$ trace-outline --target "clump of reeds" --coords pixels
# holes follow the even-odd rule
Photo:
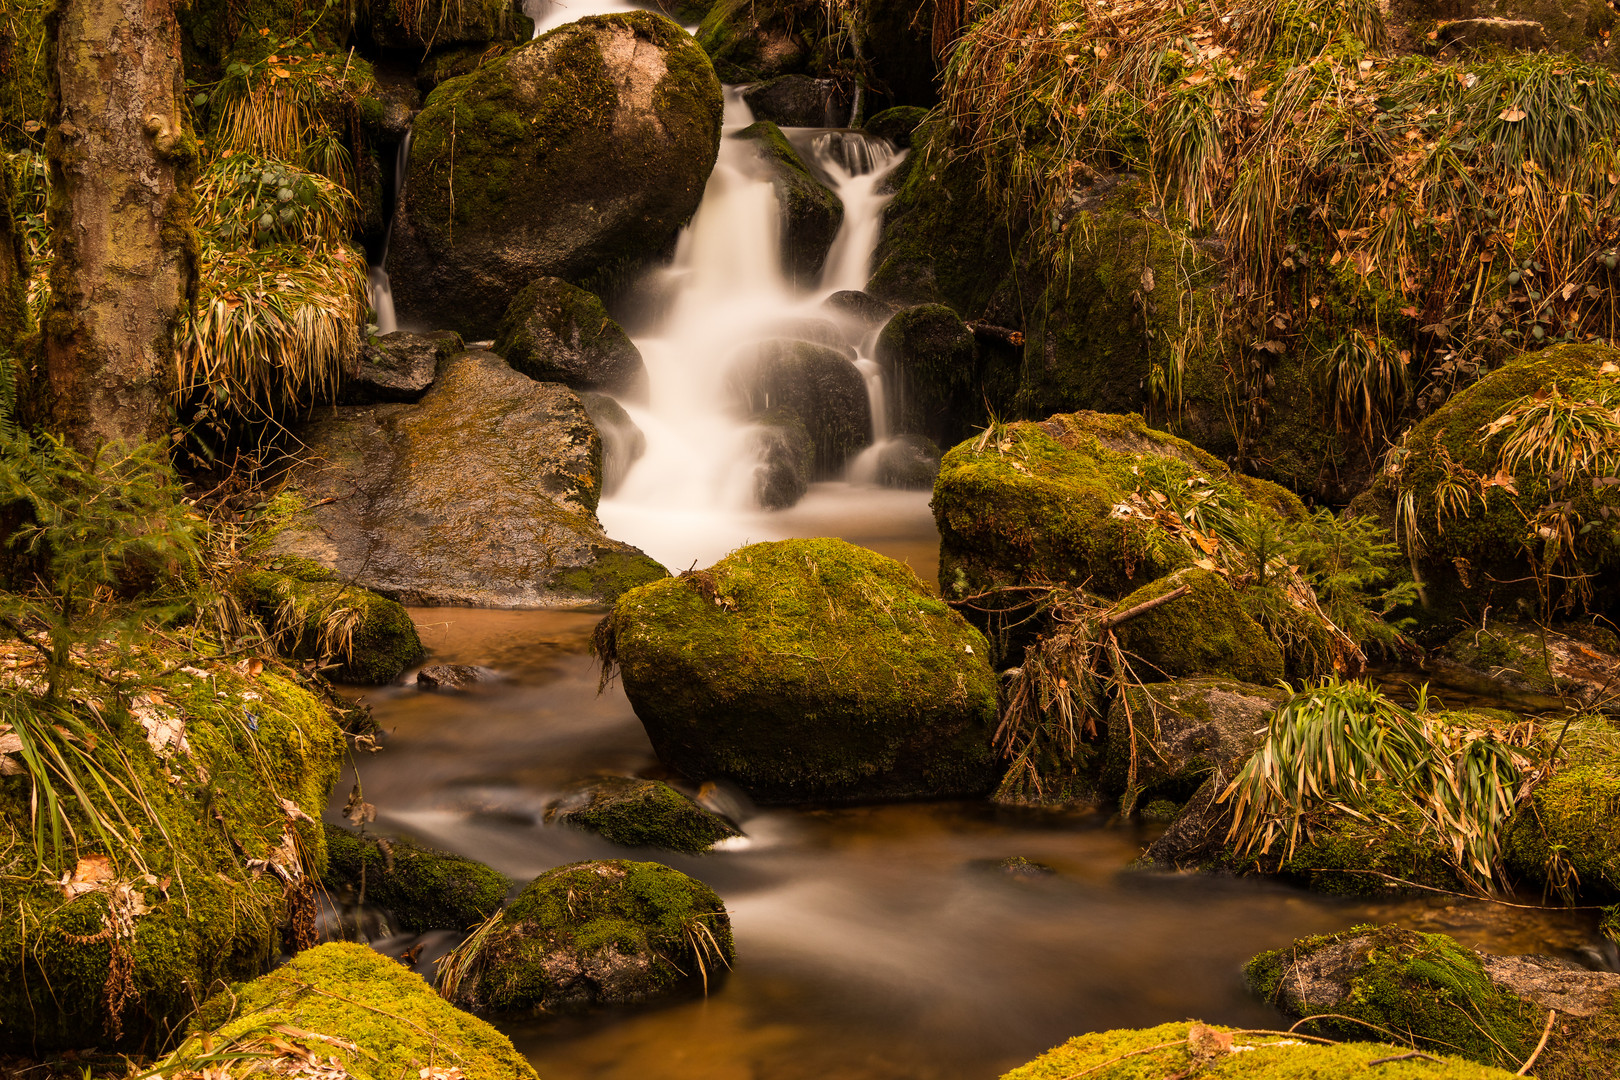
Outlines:
[[[1414,709],[1404,709],[1367,684],[1330,679],[1297,696],[1272,717],[1266,739],[1218,799],[1231,805],[1234,820],[1227,838],[1241,854],[1267,855],[1277,848],[1286,862],[1326,814],[1345,814],[1364,819],[1381,815],[1370,803],[1374,792],[1392,793],[1418,810],[1425,831],[1437,841],[1462,879],[1485,891],[1496,881],[1505,826],[1517,803],[1520,782],[1531,766],[1524,752],[1535,735],[1533,724],[1496,728],[1460,726],[1430,709],[1423,694]]]

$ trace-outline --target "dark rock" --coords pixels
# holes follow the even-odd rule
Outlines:
[[[940,453],[933,441],[921,435],[901,435],[888,440],[878,448],[875,477],[876,483],[883,487],[906,490],[931,490],[939,469]]]
[[[810,64],[816,19],[805,19],[790,0],[716,0],[702,21],[695,36],[697,42],[712,60],[715,72],[724,83],[757,83],[783,75],[803,72]]]
[[[499,325],[492,347],[517,371],[542,382],[560,382],[578,390],[598,390],[638,397],[646,393],[646,375],[643,359],[627,334],[609,315],[598,296],[555,277],[542,277],[523,289],[510,304]]]
[[[807,342],[837,350],[852,362],[857,358],[857,352],[849,342],[849,337],[833,319],[805,317],[801,318],[774,319],[758,324],[750,330],[759,338],[787,339]]]
[[[417,933],[433,929],[465,929],[482,921],[501,907],[509,888],[509,880],[486,865],[464,857],[415,844],[409,840],[365,837],[328,823],[324,827],[330,863],[323,881],[328,890],[354,897],[354,902],[380,906],[392,913],[394,929]]]
[[[584,392],[579,395],[583,406],[600,436],[603,448],[603,496],[610,496],[616,492],[635,463],[644,455],[646,448],[646,436],[619,402],[604,393]]]
[[[416,77],[416,84],[423,96],[429,94],[440,84],[452,78],[470,73],[503,55],[512,46],[496,44],[486,46],[476,45],[458,46],[434,52],[421,61]]]
[[[1620,660],[1611,634],[1599,645],[1554,629],[1494,622],[1478,630],[1464,630],[1451,639],[1429,666],[1444,675],[1453,666],[1511,692],[1546,697],[1564,696],[1589,707],[1611,696],[1620,685]],[[1593,628],[1586,628],[1589,637]]]
[[[459,0],[452,2],[407,4],[396,1],[369,5],[372,43],[383,49],[418,50],[431,46],[446,47],[462,45],[483,46],[499,41],[511,41],[516,35],[517,27],[513,8],[509,0]]]
[[[611,649],[629,699],[661,760],[687,777],[728,779],[759,802],[846,801],[985,794],[1001,769],[989,742],[996,715],[996,683],[981,635],[938,599],[904,565],[838,539],[759,543],[740,548],[709,569],[632,591],[617,602],[608,625]]]
[[[635,1003],[663,996],[700,981],[705,986],[736,958],[725,906],[708,886],[664,865],[623,860],[593,860],[551,869],[529,885],[488,933],[472,960],[472,971],[450,998],[459,1005],[503,1012],[542,1010],[550,1012]]]
[[[911,149],[915,130],[929,114],[927,109],[914,106],[898,106],[883,111],[869,118],[862,126],[863,130],[886,139],[901,149]]]
[[[1007,877],[1019,878],[1038,878],[1054,876],[1057,872],[1051,867],[1023,856],[1012,856],[996,861],[992,866]]]
[[[852,290],[846,290],[832,293],[823,304],[826,309],[867,329],[877,328],[888,322],[895,312],[894,306],[865,292]]]
[[[938,443],[950,444],[963,434],[957,431],[955,418],[969,411],[978,388],[974,336],[953,309],[939,303],[902,309],[884,327],[877,340],[875,358],[886,374],[891,416],[897,430],[927,435]]]
[[[440,367],[463,348],[460,337],[452,331],[438,331],[425,335],[402,331],[396,331],[367,341],[346,370],[337,403],[345,405],[366,405],[393,402],[414,402],[420,400],[437,376]]]
[[[796,415],[778,410],[767,414],[756,421],[756,428],[748,435],[748,449],[757,458],[755,498],[760,507],[770,510],[784,509],[797,503],[807,492],[814,465],[814,451],[811,439],[802,422]]]
[[[383,141],[396,144],[408,135],[412,121],[422,102],[422,93],[410,76],[402,76],[380,69],[376,73],[376,95],[382,106],[382,111],[377,130]]]
[[[1106,790],[1133,800],[1153,794],[1184,798],[1210,777],[1223,789],[1264,740],[1269,717],[1288,697],[1281,689],[1204,676],[1134,687],[1113,703],[1108,715],[1106,752],[1101,778]],[[1133,730],[1135,737],[1136,776],[1134,792],[1129,783]]]
[[[742,96],[757,120],[770,122],[783,127],[842,127],[848,122],[850,105],[847,97],[834,80],[813,78],[804,75],[790,74],[751,85],[743,90]]]
[[[338,408],[322,413],[299,433],[307,449],[290,480],[309,506],[274,542],[277,552],[303,556],[358,584],[407,603],[508,607],[565,606],[599,602],[665,572],[637,549],[607,538],[595,517],[601,482],[601,441],[577,397],[564,386],[533,382],[490,353],[466,352],[452,359],[420,404]]]
[[[1194,868],[1218,858],[1225,852],[1225,842],[1232,821],[1231,804],[1217,801],[1226,787],[1211,776],[1202,784],[1172,820],[1164,832],[1148,846],[1142,857],[1143,864],[1165,868]]]
[[[806,288],[818,281],[829,250],[844,217],[844,208],[838,197],[821,183],[775,124],[761,121],[750,126],[730,137],[751,141],[758,147],[760,164],[776,191],[781,213],[781,230],[784,271],[791,282]]]
[[[614,844],[630,847],[650,847],[691,854],[707,852],[717,842],[742,835],[733,825],[702,807],[682,793],[660,781],[618,777],[606,777],[584,782],[545,809],[545,820],[591,830]]]
[[[827,347],[794,340],[771,340],[742,348],[727,377],[727,392],[744,416],[761,417],[778,410],[796,416],[809,434],[814,450],[814,479],[839,475],[849,457],[870,442],[871,422],[870,405],[864,377],[843,354]]]
[[[471,665],[451,665],[439,664],[424,667],[417,674],[416,685],[419,690],[451,693],[464,691],[499,681],[500,677],[493,669]]]
[[[514,48],[465,77],[439,85],[416,120],[404,201],[396,222],[389,264],[400,319],[454,328],[473,338],[486,337],[521,287],[545,275],[587,285],[594,275],[617,275],[665,251],[696,208],[717,154],[722,105],[719,85],[702,51],[682,29],[661,15],[638,11],[583,18]]]
[[[869,77],[873,99],[894,106],[930,107],[939,100],[938,79],[939,67],[934,54],[933,25],[937,0],[868,0],[859,7],[857,16],[864,54],[869,60]]]

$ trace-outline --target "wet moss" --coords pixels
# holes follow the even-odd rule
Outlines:
[[[422,658],[423,649],[414,623],[401,604],[358,586],[344,584],[333,572],[307,559],[281,555],[261,567],[240,573],[232,586],[242,603],[256,611],[268,626],[284,628],[277,640],[285,656],[301,660],[319,659],[340,661],[329,673],[333,681],[364,684],[383,684],[396,680],[404,669]],[[348,637],[347,651],[338,646],[346,629]]]
[[[1123,648],[1150,671],[1168,679],[1192,675],[1223,675],[1245,682],[1264,684],[1280,680],[1284,670],[1281,651],[1246,611],[1238,593],[1217,573],[1190,567],[1137,589],[1119,602],[1124,610],[1157,598],[1185,584],[1191,591],[1121,625],[1116,633]]]
[[[912,146],[914,133],[927,117],[929,110],[913,105],[903,105],[886,109],[868,118],[862,125],[863,130],[886,139],[903,149],[908,149]]]
[[[698,977],[701,964],[711,975],[737,958],[728,917],[721,899],[705,884],[662,864],[620,860],[597,860],[566,865],[546,872],[527,887],[488,936],[477,958],[476,1003],[496,1011],[554,1011],[600,1003],[628,1003],[665,995]]]
[[[1468,889],[1436,843],[1416,807],[1389,792],[1373,792],[1368,802],[1369,817],[1335,814],[1314,824],[1311,834],[1301,841],[1290,857],[1272,863],[1275,872],[1297,880],[1314,891],[1351,897],[1385,895],[1411,887],[1461,891]]]
[[[386,908],[395,916],[393,924],[402,931],[418,933],[436,929],[465,930],[477,924],[500,908],[510,887],[506,877],[472,859],[418,845],[406,839],[363,837],[328,823],[324,826],[329,862],[323,883],[328,892],[352,892],[356,903],[370,903]]]
[[[818,180],[776,124],[761,120],[731,136],[753,143],[758,149],[775,191],[780,209],[783,268],[791,282],[806,287],[814,286],[818,281],[830,247],[844,219],[844,208],[840,198]]]
[[[783,75],[807,71],[816,45],[819,9],[804,0],[716,0],[704,16],[694,37],[712,61],[716,74],[726,83],[752,83]]]
[[[608,625],[627,693],[662,760],[692,779],[729,778],[763,801],[912,797],[983,793],[993,784],[996,766],[988,741],[996,714],[996,684],[982,636],[939,600],[904,565],[839,540],[819,539],[756,544],[738,549],[708,570],[647,585],[621,596]]]
[[[546,819],[590,830],[613,843],[629,847],[651,847],[691,854],[705,853],[717,842],[742,835],[732,824],[706,810],[684,794],[659,781],[612,777],[591,781],[547,811]]]
[[[1266,1034],[1250,1035],[1233,1032],[1233,1045],[1253,1048],[1240,1053],[1219,1053],[1211,1058],[1196,1058],[1187,1040],[1194,1024],[1185,1021],[1143,1029],[1122,1029],[1079,1036],[1028,1064],[1005,1074],[1001,1080],[1066,1080],[1083,1075],[1089,1080],[1160,1080],[1168,1076],[1193,1074],[1215,1080],[1228,1077],[1246,1080],[1313,1080],[1369,1074],[1368,1065],[1378,1059],[1398,1058],[1406,1048],[1363,1041],[1332,1046],[1307,1044]],[[1511,1080],[1512,1073],[1439,1052],[1437,1061],[1395,1060],[1376,1066],[1379,1080]],[[1205,1031],[1230,1032],[1234,1029],[1216,1027]]]
[[[1252,990],[1296,1015],[1339,1014],[1311,1022],[1309,1030],[1341,1038],[1363,1039],[1385,1033],[1405,1038],[1427,1052],[1452,1052],[1489,1065],[1517,1067],[1535,1047],[1545,1015],[1537,1007],[1493,985],[1477,954],[1444,935],[1413,932],[1394,926],[1360,926],[1340,934],[1302,939],[1286,949],[1260,954],[1245,968]],[[1348,991],[1340,1001],[1300,1000],[1296,982],[1287,977],[1298,958],[1315,956],[1341,945],[1354,954],[1328,961],[1330,970],[1348,978]]]
[[[364,945],[333,942],[305,952],[277,971],[212,998],[199,1013],[192,1037],[179,1053],[180,1059],[205,1053],[204,1047],[262,1038],[301,1043],[322,1061],[332,1055],[355,1080],[397,1080],[432,1068],[446,1072],[458,1071],[469,1080],[537,1080],[533,1068],[495,1027],[446,1003],[420,976]]]
[[[323,701],[284,676],[267,671],[248,677],[231,664],[153,647],[132,661],[152,681],[132,706],[150,721],[183,721],[185,744],[156,751],[129,705],[110,698],[100,702],[106,732],[92,752],[105,761],[126,760],[161,827],[121,793],[118,808],[132,823],[145,824],[135,844],[104,851],[79,810],[71,811],[79,841],[59,864],[47,849],[46,865],[37,864],[25,843],[0,859],[0,877],[10,911],[0,928],[0,1052],[36,1053],[114,1043],[121,1028],[125,1046],[160,1044],[184,1025],[198,1001],[227,981],[257,976],[282,947],[285,927],[303,893],[305,876],[318,876],[326,864],[325,837],[317,824],[344,749],[341,732]],[[108,934],[111,894],[104,886],[67,900],[57,882],[74,871],[77,857],[108,856],[112,873],[145,901],[130,938]],[[24,838],[30,833],[30,783],[26,776],[0,777],[0,817],[8,833]],[[127,958],[132,1001],[108,996],[120,986],[108,977],[118,956]],[[268,867],[272,862],[288,873],[290,885]]]
[[[557,576],[552,586],[558,590],[610,604],[631,589],[669,577],[669,571],[650,557],[640,553],[604,550],[590,566],[566,571]]]

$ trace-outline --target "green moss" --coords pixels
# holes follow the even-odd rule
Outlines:
[[[235,1042],[257,1040],[298,1043],[323,1062],[332,1055],[355,1080],[397,1080],[402,1076],[415,1076],[429,1065],[447,1071],[457,1070],[469,1080],[536,1080],[536,1073],[508,1039],[489,1024],[449,1005],[418,974],[362,945],[335,942],[304,952],[286,965],[252,983],[236,986],[210,1000],[198,1016],[194,1035],[175,1056],[182,1061]]]
[[[1221,575],[1192,567],[1141,587],[1119,602],[1124,610],[1157,598],[1185,584],[1191,591],[1123,624],[1116,632],[1122,647],[1150,671],[1167,678],[1213,674],[1259,684],[1274,683],[1284,675],[1282,652],[1245,610],[1239,596]]]
[[[869,117],[862,125],[863,130],[886,139],[903,149],[912,147],[914,133],[927,117],[928,110],[919,106],[904,105],[890,108]]]
[[[397,930],[419,933],[435,929],[462,930],[472,927],[500,908],[510,887],[506,877],[475,860],[414,844],[408,840],[362,837],[327,823],[325,831],[329,862],[323,882],[328,891],[352,891],[356,901],[382,906],[392,912]]]
[[[629,369],[641,370],[641,357],[623,328],[611,318],[598,295],[555,278],[543,277],[526,286],[511,302],[496,329],[492,350],[507,360],[514,369],[539,381],[560,381],[576,387],[592,386],[621,389],[611,377]]]
[[[716,73],[725,83],[749,83],[805,71],[817,44],[819,25],[826,20],[817,8],[804,0],[717,0],[704,17],[694,37],[712,61]]]
[[[624,685],[662,760],[693,779],[732,777],[755,797],[775,801],[816,798],[895,797],[984,792],[993,782],[995,763],[988,744],[996,713],[996,684],[982,636],[926,590],[906,566],[840,540],[819,539],[756,544],[740,548],[705,572],[652,583],[621,596],[609,624]]]
[[[614,777],[590,782],[579,792],[547,811],[547,821],[553,820],[591,830],[611,842],[628,847],[653,847],[690,854],[706,853],[717,842],[742,835],[731,825],[667,784],[657,781]]]
[[[146,823],[136,846],[108,852],[113,872],[144,898],[146,910],[135,917],[133,940],[118,940],[117,951],[130,959],[130,988],[140,996],[117,1010],[126,1045],[159,1045],[188,1020],[197,1000],[224,980],[248,978],[262,972],[280,949],[293,901],[308,895],[251,860],[274,860],[295,878],[320,875],[326,864],[325,835],[313,821],[323,810],[344,749],[341,734],[325,704],[282,674],[241,675],[233,665],[163,649],[155,644],[133,661],[162,696],[137,698],[134,705],[152,718],[184,719],[185,747],[159,757],[134,717],[112,698],[100,702],[107,734],[92,752],[105,759],[117,753],[131,764],[142,793],[163,826],[160,833],[143,811],[120,795],[120,809],[131,822]],[[37,865],[25,845],[0,858],[0,884],[11,912],[0,929],[0,1052],[34,1053],[108,1043],[112,1015],[106,995],[115,946],[106,933],[110,894],[99,889],[67,900],[56,883],[75,868],[72,845],[62,864]],[[30,830],[29,779],[0,776],[0,816],[9,835],[27,836]],[[75,828],[81,838],[95,835],[75,809]],[[98,843],[82,840],[76,855],[101,854]]]
[[[761,120],[730,136],[754,143],[768,169],[780,209],[782,249],[785,269],[791,281],[810,288],[817,282],[828,251],[844,218],[844,208],[839,197],[818,180],[776,124]]]
[[[1212,1079],[1237,1078],[1244,1080],[1318,1080],[1375,1074],[1381,1080],[1511,1080],[1512,1073],[1441,1053],[1435,1055],[1440,1061],[1397,1060],[1378,1065],[1374,1071],[1367,1066],[1377,1059],[1399,1058],[1406,1048],[1371,1042],[1349,1042],[1334,1046],[1306,1044],[1269,1035],[1234,1034],[1233,1045],[1253,1048],[1240,1053],[1222,1054],[1196,1064],[1187,1040],[1193,1024],[1180,1022],[1144,1029],[1122,1029],[1079,1036],[1026,1065],[1005,1074],[1001,1080],[1072,1080],[1083,1075],[1088,1080],[1161,1080],[1165,1077],[1194,1074]],[[1209,1030],[1226,1032],[1234,1029],[1217,1027]]]
[[[478,953],[477,996],[479,1003],[497,1011],[521,1011],[590,1003],[599,996],[591,992],[583,1002],[577,982],[581,968],[634,966],[627,981],[615,987],[614,1000],[642,1000],[669,993],[699,973],[693,941],[702,939],[719,952],[703,959],[708,970],[733,962],[736,956],[728,918],[720,898],[703,883],[661,864],[620,860],[598,860],[561,866],[538,877],[507,910]]]
[[[243,604],[257,611],[269,626],[283,628],[277,639],[284,654],[295,659],[343,659],[330,673],[334,681],[365,684],[391,683],[408,666],[423,657],[423,650],[415,625],[401,604],[360,587],[343,584],[332,572],[306,559],[282,555],[262,567],[240,573],[232,586]],[[343,626],[348,628],[349,649],[334,648],[334,631],[340,641]]]
[[[1563,743],[1564,763],[1551,775],[1533,787],[1529,804],[1517,813],[1504,846],[1504,860],[1509,870],[1521,879],[1548,888],[1568,882],[1568,871],[1574,870],[1582,895],[1609,899],[1620,896],[1620,733],[1609,719],[1592,718],[1572,724]]]
[[[1335,1017],[1312,1021],[1312,1030],[1347,1039],[1377,1038],[1381,1030],[1408,1038],[1424,1051],[1456,1053],[1492,1065],[1517,1067],[1536,1045],[1544,1015],[1538,1008],[1490,983],[1478,955],[1445,935],[1412,932],[1393,926],[1361,926],[1337,935],[1302,939],[1289,948],[1259,955],[1245,971],[1253,991],[1298,1015],[1332,1012],[1350,1020]],[[1300,1001],[1286,975],[1294,958],[1316,954],[1343,943],[1354,943],[1355,956],[1341,961],[1352,969],[1347,995],[1339,1002]]]
[[[558,576],[553,587],[559,590],[604,602],[613,602],[631,589],[669,577],[668,570],[645,554],[614,551],[606,551],[589,567],[566,571]]]
[[[1315,891],[1346,896],[1372,896],[1401,891],[1408,883],[1418,887],[1464,892],[1469,886],[1460,879],[1414,805],[1387,792],[1374,792],[1369,799],[1367,818],[1337,813],[1315,824],[1308,838],[1303,839],[1290,857],[1275,864],[1276,872],[1296,879]]]

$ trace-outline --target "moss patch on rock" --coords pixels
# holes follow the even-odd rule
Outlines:
[[[509,889],[508,879],[489,867],[469,858],[415,844],[405,839],[364,837],[328,823],[324,825],[329,861],[324,883],[329,892],[353,893],[354,902],[378,905],[391,911],[398,930],[418,933],[435,929],[466,930],[500,909]]]
[[[1245,610],[1239,595],[1218,573],[1188,567],[1142,587],[1121,600],[1120,607],[1127,610],[1186,585],[1190,591],[1127,622],[1115,632],[1123,648],[1157,677],[1172,678],[1195,675],[1222,675],[1244,682],[1263,684],[1279,681],[1284,671],[1282,652]]]
[[[761,164],[774,188],[780,209],[783,268],[790,282],[801,287],[813,287],[818,281],[830,247],[844,219],[844,207],[838,196],[818,180],[776,124],[761,120],[730,137],[752,142],[759,151]]]
[[[628,695],[662,760],[693,780],[728,777],[760,801],[847,800],[981,794],[993,786],[997,766],[988,741],[996,718],[996,684],[982,636],[928,590],[906,566],[841,540],[821,539],[754,544],[739,549],[709,569],[645,586],[621,597],[605,629]]]
[[[598,296],[554,277],[542,277],[523,289],[512,301],[498,327],[492,348],[517,371],[539,381],[558,381],[575,389],[644,394],[646,377],[642,356],[623,329],[609,315]]]
[[[1609,900],[1620,895],[1620,819],[1615,816],[1620,804],[1620,731],[1611,719],[1595,717],[1572,724],[1563,744],[1564,763],[1534,787],[1529,804],[1518,813],[1503,848],[1506,865],[1518,878],[1547,888],[1572,887],[1571,870],[1578,879],[1580,894]]]
[[[529,885],[484,938],[474,961],[474,971],[458,992],[458,1000],[497,1011],[566,1011],[597,1005],[633,1003],[667,995],[695,983],[707,983],[736,959],[728,915],[718,896],[705,884],[660,863],[595,859],[550,870]]]
[[[689,854],[703,854],[719,841],[742,835],[731,823],[705,809],[683,793],[660,781],[621,777],[605,777],[583,783],[547,809],[544,819],[593,831],[613,843],[629,847],[652,847]]]
[[[192,1038],[173,1056],[177,1065],[205,1055],[205,1044],[217,1053],[222,1045],[274,1055],[288,1039],[323,1061],[333,1056],[354,1080],[396,1080],[403,1075],[415,1076],[429,1065],[448,1073],[454,1069],[469,1080],[537,1080],[535,1071],[506,1037],[486,1022],[450,1005],[421,978],[396,961],[356,943],[331,943],[307,951],[274,972],[211,999],[198,1014]],[[295,1056],[288,1064],[303,1065]]]

